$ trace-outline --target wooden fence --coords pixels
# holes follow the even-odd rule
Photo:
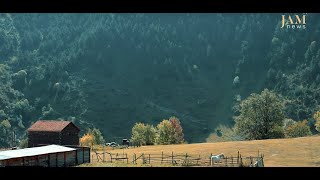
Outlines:
[[[144,153],[140,154],[133,154],[131,161],[126,153],[113,153],[103,152],[99,153],[94,151],[96,159],[92,154],[92,159],[98,162],[108,162],[113,163],[111,162],[121,161],[126,163],[139,164],[170,164],[174,166],[203,166],[226,167],[252,167],[256,161],[262,161],[264,167],[263,155],[258,152],[258,156],[249,156],[243,157],[239,151],[237,157],[231,156],[226,156],[218,162],[211,163],[211,158],[212,154],[207,156],[196,155],[188,154],[189,153],[181,154],[174,154],[174,152],[169,153],[149,154]]]
[[[94,150],[95,155],[92,155],[92,159],[95,161],[100,162],[109,162],[111,163],[116,161],[120,161],[124,162],[129,163],[129,159],[127,154],[125,153],[113,153],[103,152],[99,153],[95,151]],[[97,158],[94,158],[95,157]]]

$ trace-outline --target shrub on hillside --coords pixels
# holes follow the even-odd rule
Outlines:
[[[315,126],[317,131],[320,132],[320,111],[318,111],[313,115],[315,116],[313,116],[316,121]]]
[[[292,119],[290,119],[286,118],[285,120],[284,118],[283,127],[284,131],[285,130],[290,126],[296,123],[297,122]]]
[[[291,125],[286,129],[285,133],[286,137],[291,137],[289,138],[297,137],[301,137],[308,136],[312,135],[310,128],[308,125],[308,121],[306,120],[298,122],[297,122]]]
[[[285,138],[285,132],[282,126],[276,125],[278,126],[275,126],[271,129],[269,139],[274,139]]]
[[[19,145],[20,148],[27,148],[28,146],[28,138],[23,138],[25,139],[20,140]]]

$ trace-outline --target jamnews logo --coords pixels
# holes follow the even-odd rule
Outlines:
[[[282,17],[281,28],[294,29],[306,29],[306,14],[301,15],[303,16],[295,15],[292,16],[288,15],[282,15]]]

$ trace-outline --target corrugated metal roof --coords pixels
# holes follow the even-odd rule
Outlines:
[[[47,146],[36,147],[30,148],[20,149],[14,150],[0,151],[0,160],[23,157],[40,155],[52,153],[64,152],[73,151],[77,149],[62,146],[56,145],[49,145]]]
[[[10,159],[10,157],[2,155],[0,155],[0,160],[9,159]],[[0,150],[0,152],[1,152],[1,151]]]
[[[64,121],[46,120],[39,120],[31,126],[28,130],[29,131],[37,131],[56,132],[60,132],[72,122],[68,121]],[[75,127],[79,129],[79,128],[75,126]]]

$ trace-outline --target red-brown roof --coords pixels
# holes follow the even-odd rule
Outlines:
[[[36,122],[27,130],[30,131],[37,131],[56,132],[60,132],[71,123],[73,124],[72,122],[68,121],[64,121],[46,120],[40,120]],[[80,130],[77,126],[73,125],[79,130]]]

